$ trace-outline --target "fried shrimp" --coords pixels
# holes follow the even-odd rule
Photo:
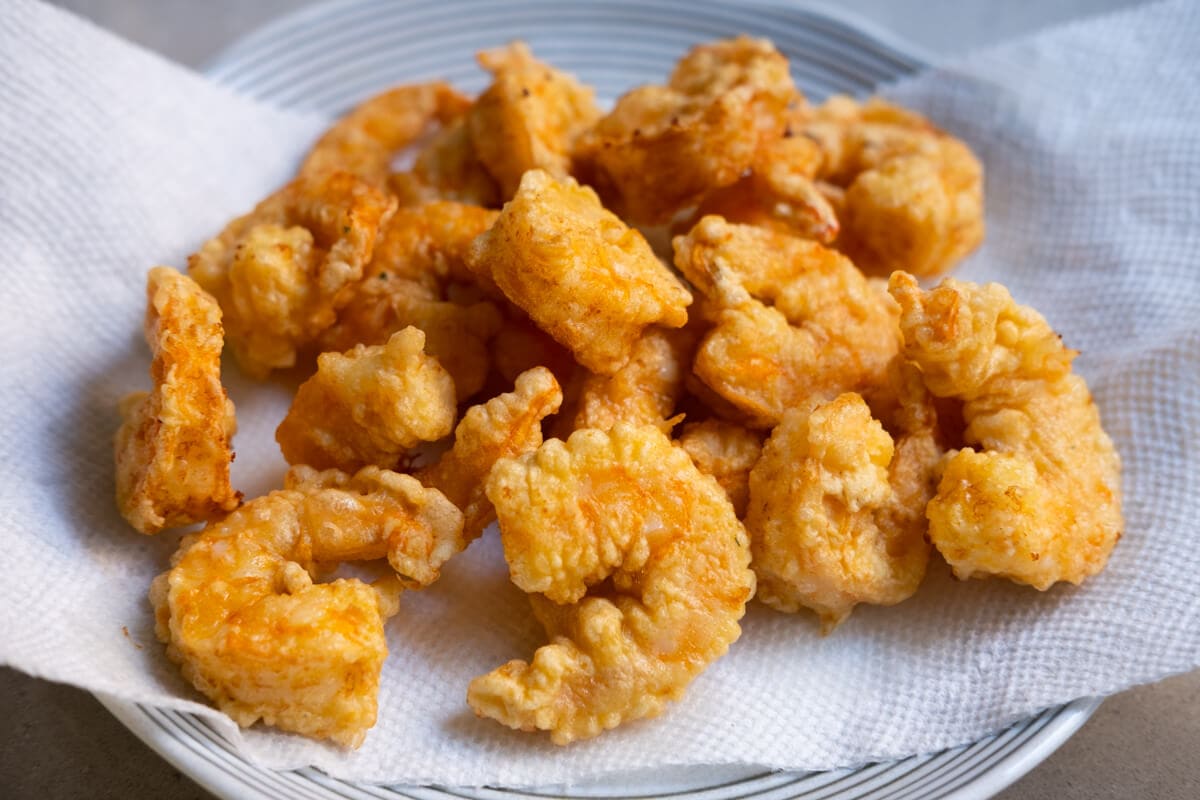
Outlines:
[[[817,177],[838,187],[841,231],[836,243],[863,271],[884,276],[894,270],[905,270],[919,276],[934,276],[951,268],[980,244],[984,235],[983,200],[983,168],[966,144],[939,130],[921,115],[875,98],[861,104],[845,97],[834,97],[816,109],[802,129],[804,137],[816,142],[825,155]]]
[[[500,395],[469,409],[455,430],[453,446],[435,463],[414,473],[421,483],[438,489],[465,513],[465,539],[472,542],[495,517],[495,511],[484,490],[484,482],[498,459],[516,457],[536,449],[542,442],[541,420],[557,411],[562,401],[562,391],[549,369],[537,367],[518,376],[513,392]]]
[[[897,460],[892,439],[858,394],[848,393],[810,408],[790,409],[772,433],[750,475],[750,502],[745,522],[752,541],[759,599],[780,611],[793,612],[804,606],[818,613],[823,634],[834,630],[859,602],[890,606],[912,596],[923,579],[929,555],[920,505],[909,506],[908,464],[889,467]],[[892,486],[893,474],[900,480],[901,486]]]
[[[243,370],[256,377],[263,377],[273,369],[293,366],[298,349],[312,343],[336,319],[336,310],[348,300],[347,288],[361,279],[364,267],[371,259],[379,230],[395,212],[396,200],[347,173],[329,173],[317,177],[297,179],[259,204],[251,213],[235,220],[188,259],[188,274],[219,301],[224,315],[228,340]]]
[[[1044,590],[1060,580],[1078,584],[1104,567],[1122,529],[1120,459],[1104,428],[1085,381],[1071,370],[1074,355],[1036,310],[1016,304],[1005,287],[945,280],[933,291],[922,292],[913,276],[898,272],[891,277],[890,290],[900,304],[905,354],[920,367],[925,384],[935,396],[961,399],[966,447],[948,456],[936,495],[927,507],[930,538],[959,578],[1000,576]]]
[[[693,341],[688,331],[650,328],[639,340],[628,363],[611,376],[590,374],[583,380],[578,398],[572,429],[587,428],[609,429],[619,421],[636,425],[652,424],[668,432],[673,425],[672,414],[684,388],[684,377],[688,371]]]
[[[666,86],[642,86],[622,96],[611,111],[579,139],[576,153],[580,174],[590,175],[608,204],[636,223],[655,224],[667,222],[675,213],[695,203],[709,190],[736,182],[751,165],[760,148],[781,136],[786,126],[785,110],[797,95],[786,60],[769,41],[740,37],[695,47],[677,65]]]
[[[461,117],[444,125],[417,154],[411,170],[392,174],[389,178],[389,187],[397,196],[403,205],[414,205],[441,200],[453,201],[485,207],[494,207],[500,205],[500,193],[495,181],[480,162],[473,146],[465,113]]]
[[[745,516],[749,500],[749,478],[751,470],[761,455],[763,443],[762,435],[739,425],[713,418],[702,422],[684,424],[677,442],[691,458],[700,471],[715,478],[729,498],[739,519]]]
[[[392,469],[401,463],[408,450],[419,443],[437,441],[452,431],[456,413],[455,387],[450,376],[433,357],[424,354],[425,334],[412,326],[395,333],[385,345],[359,346],[345,353],[327,352],[319,356],[317,372],[300,387],[286,416],[275,434],[286,461],[320,469],[335,468],[350,471],[370,465]]]
[[[735,183],[715,190],[706,195],[693,217],[695,221],[709,214],[721,216],[730,222],[766,227],[828,244],[837,238],[840,226],[835,210],[815,178],[822,161],[822,152],[814,140],[798,135],[788,135],[764,146],[756,156],[750,172]]]
[[[459,402],[478,392],[485,383],[490,365],[488,343],[501,327],[500,311],[488,300],[461,303],[448,299],[453,286],[465,283],[479,286],[483,294],[499,295],[495,286],[468,271],[463,261],[473,239],[491,225],[498,212],[456,202],[435,202],[415,207],[399,209],[383,229],[365,278],[348,288],[348,296],[333,325],[319,337],[322,350],[346,350],[358,344],[383,344],[393,333],[411,325],[425,332],[427,353],[436,357],[453,378]]]
[[[411,477],[369,467],[354,475],[297,468],[289,473],[285,488],[249,502],[223,519],[184,539],[170,567],[150,587],[158,637],[167,644],[168,657],[180,664],[184,677],[242,727],[260,720],[278,728],[356,748],[375,721],[380,671],[386,652],[383,621],[396,612],[398,589],[423,587],[437,579],[441,565],[462,548],[462,515],[440,492],[423,487]],[[353,578],[314,584],[316,565],[386,557],[400,576],[371,586]]]
[[[581,365],[599,374],[611,374],[627,362],[643,330],[652,323],[674,328],[684,326],[691,295],[669,269],[659,261],[642,235],[603,207],[593,191],[568,178],[560,182],[542,170],[527,171],[514,198],[507,203],[492,228],[475,240],[466,262],[473,272],[491,279],[511,302],[522,309],[538,326],[571,351]]]
[[[509,198],[515,193],[524,173],[531,169],[541,169],[560,179],[569,175],[571,150],[577,137],[600,117],[600,112],[595,103],[593,90],[571,76],[537,60],[523,42],[514,42],[506,47],[480,53],[477,60],[493,75],[493,82],[479,97],[467,114],[468,128],[477,157],[497,182],[503,198]]]
[[[301,177],[313,177],[336,171],[350,173],[380,189],[386,187],[393,159],[403,149],[416,141],[433,124],[451,122],[464,114],[471,102],[445,82],[398,86],[366,100],[335,123],[317,142],[304,160],[299,173]]]
[[[119,404],[123,422],[115,437],[116,501],[121,514],[139,533],[152,534],[167,528],[215,518],[238,507],[241,497],[230,485],[231,440],[236,428],[234,407],[220,381],[220,358],[223,342],[221,312],[216,301],[192,280],[168,267],[156,267],[149,272],[144,334],[153,354],[151,369],[154,391],[133,393]]]
[[[547,730],[560,746],[632,720],[657,715],[740,636],[739,621],[755,588],[746,535],[722,489],[656,427],[619,424],[610,431],[580,430],[565,443],[550,439],[534,453],[498,462],[487,481],[487,494],[497,509],[506,558],[514,584],[533,595],[535,611],[552,641],[536,651],[531,663],[515,660],[471,682],[467,700],[477,714],[523,730]]]
[[[719,308],[715,327],[702,340],[693,365],[694,373],[719,395],[749,416],[755,427],[770,427],[780,420],[785,410],[816,396],[827,397],[882,381],[888,363],[899,348],[894,306],[885,293],[873,287],[843,255],[811,241],[756,227],[730,224],[718,217],[705,217],[687,235],[674,239],[676,265],[702,294]]]

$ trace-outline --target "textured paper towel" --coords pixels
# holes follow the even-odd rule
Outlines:
[[[721,762],[818,769],[963,744],[1046,706],[1167,676],[1200,664],[1200,538],[1194,534],[1200,508],[1200,179],[1199,8],[1181,2],[1072,26],[980,55],[893,88],[891,94],[922,109],[975,146],[988,167],[988,241],[958,274],[967,279],[1003,279],[1019,300],[1037,305],[1082,357],[1078,360],[1125,461],[1127,531],[1105,572],[1081,588],[1058,587],[1044,594],[999,581],[956,584],[936,565],[916,598],[893,609],[862,608],[832,636],[821,639],[811,618],[751,609],[740,642],[665,715],[563,750],[474,718],[463,701],[468,679],[515,656],[529,657],[541,637],[522,596],[508,584],[497,540],[490,534],[449,565],[441,582],[429,591],[404,595],[401,614],[391,622],[379,721],[362,749],[352,754],[261,729],[240,733],[185,686],[154,638],[145,590],[165,564],[178,535],[145,538],[128,529],[113,510],[110,444],[118,396],[148,385],[146,349],[139,336],[145,270],[154,263],[182,264],[188,252],[287,177],[323,122],[254,105],[60,12],[20,0],[0,10],[0,249],[3,271],[0,527],[6,571],[0,586],[0,661],[42,677],[213,718],[254,761],[284,767],[312,764],[345,779],[452,783],[558,783],[631,767]],[[235,481],[250,496],[274,486],[282,472],[270,437],[288,397],[284,384],[250,385],[226,369],[241,421]]]

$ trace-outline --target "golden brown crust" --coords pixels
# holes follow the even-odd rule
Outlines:
[[[1045,590],[1059,580],[1077,584],[1103,568],[1122,530],[1120,458],[1100,422],[1099,413],[1083,379],[1071,371],[1074,354],[1034,309],[1016,304],[1000,284],[979,285],[947,279],[932,291],[922,292],[912,276],[896,272],[889,284],[902,309],[901,323],[907,356],[920,367],[924,382],[934,395],[961,400],[967,447],[948,456],[937,492],[927,509],[932,541],[960,577],[998,575]]]
[[[786,410],[815,397],[827,397],[880,382],[899,345],[894,306],[885,293],[872,286],[845,257],[814,242],[770,230],[728,223],[719,217],[705,217],[685,236],[675,238],[676,265],[700,292],[718,308],[715,326],[702,339],[693,367],[696,375],[719,395],[744,413],[755,427],[768,428],[779,421]]]
[[[335,321],[337,310],[349,299],[348,288],[360,280],[372,256],[377,235],[396,208],[396,200],[348,173],[335,172],[294,181],[262,202],[249,214],[235,220],[188,259],[188,274],[217,299],[224,314],[227,337],[242,369],[252,376],[263,377],[273,369],[290,367],[295,363],[298,350],[310,344]]]
[[[121,402],[122,425],[114,438],[117,506],[128,522],[141,533],[152,534],[163,529],[216,518],[236,508],[242,496],[230,486],[231,440],[236,427],[233,405],[220,381],[220,358],[223,342],[221,312],[215,300],[194,282],[169,267],[156,267],[149,272],[144,334],[153,354],[151,372],[153,391],[131,395]]]
[[[664,223],[714,188],[734,183],[750,165],[761,147],[782,135],[786,125],[785,111],[796,95],[786,60],[769,41],[740,37],[694,47],[677,65],[666,86],[642,86],[621,97],[611,112],[580,138],[576,154],[579,173],[593,180],[609,204],[634,222],[649,224]]]
[[[369,467],[352,475],[297,468],[288,474],[286,489],[252,500],[220,522],[184,539],[170,569],[157,578],[151,589],[159,639],[167,643],[168,656],[180,664],[185,678],[244,728],[261,719],[269,725],[357,748],[375,721],[380,670],[387,651],[382,622],[396,612],[398,588],[421,588],[437,578],[440,566],[463,547],[461,513],[436,490],[424,488],[414,478]],[[317,565],[387,557],[401,577],[372,587],[353,578],[314,584]]]
[[[400,465],[409,449],[421,442],[434,442],[451,433],[456,415],[455,387],[451,378],[434,357],[424,354],[425,334],[411,326],[396,333],[384,345],[358,346],[344,353],[328,352],[319,356],[317,372],[300,386],[287,415],[276,431],[276,439],[288,463],[353,471],[369,465],[392,469]]]
[[[513,458],[536,449],[542,442],[541,420],[557,411],[562,401],[561,389],[550,371],[542,367],[536,367],[518,376],[513,391],[493,398],[468,410],[455,430],[453,446],[435,463],[416,472],[416,476],[423,484],[439,489],[466,515],[465,535],[468,542],[476,538],[495,517],[495,512],[484,491],[484,483],[497,460],[504,458]]]
[[[525,457],[498,461],[487,482],[487,494],[496,507],[512,581],[533,596],[534,610],[552,641],[536,651],[531,662],[513,661],[471,682],[467,700],[477,714],[523,730],[548,730],[557,745],[592,736],[624,722],[660,714],[668,701],[679,699],[687,685],[740,636],[739,620],[754,589],[746,535],[722,489],[654,426],[618,425],[608,432],[589,429],[575,432],[566,443],[552,439]]]
[[[610,375],[627,362],[643,329],[652,324],[680,328],[686,321],[691,295],[653,253],[643,237],[602,206],[594,192],[569,178],[559,181],[540,169],[524,173],[518,192],[505,207],[491,229],[476,239],[466,262],[473,272],[491,279],[511,302],[522,309],[540,328],[570,350],[580,364],[594,372]]]

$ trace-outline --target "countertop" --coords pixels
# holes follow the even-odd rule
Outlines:
[[[92,696],[77,689],[31,678],[8,668],[0,668],[0,714],[4,745],[0,753],[0,798],[130,798],[134,797],[209,798],[209,794],[166,763],[117,722]],[[1106,700],[1092,719],[1047,761],[998,796],[1004,800],[1153,798],[1191,800],[1200,796],[1200,670],[1132,690]],[[1063,21],[1133,4],[1134,0],[1051,0],[997,3],[986,0],[850,0],[836,5],[938,55],[952,55]],[[206,0],[58,0],[60,4],[129,39],[192,67],[202,64],[228,44],[268,20],[306,4],[301,0]]]

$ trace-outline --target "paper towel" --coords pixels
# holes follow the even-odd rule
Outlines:
[[[667,765],[740,763],[811,770],[902,756],[968,742],[1047,706],[1164,677],[1200,664],[1200,538],[1194,533],[1200,505],[1200,93],[1200,7],[1180,1],[1062,28],[924,74],[887,91],[968,141],[987,164],[988,242],[957,274],[966,279],[1004,281],[1020,301],[1037,305],[1074,348],[1124,460],[1127,528],[1107,570],[1080,588],[1059,586],[1043,594],[1002,581],[955,583],[938,563],[915,598],[895,608],[860,608],[835,634],[821,639],[811,615],[781,615],[756,606],[746,616],[743,638],[665,714],[563,749],[474,717],[464,702],[469,679],[514,657],[528,657],[543,639],[522,595],[509,584],[496,535],[489,534],[446,567],[443,580],[426,592],[405,594],[400,615],[391,621],[378,724],[356,753],[257,728],[242,733],[186,686],[154,637],[146,590],[178,541],[177,533],[145,538],[128,529],[114,509],[110,442],[120,395],[149,386],[147,350],[140,337],[145,270],[156,263],[182,266],[188,252],[287,178],[324,121],[254,104],[61,12],[22,0],[0,10],[0,252],[3,270],[0,526],[7,579],[0,583],[0,661],[35,675],[215,719],[251,761],[277,767],[314,765],[340,778],[377,782],[523,785],[568,782],[620,770]],[[285,382],[252,385],[227,364],[227,381],[240,413],[234,483],[250,497],[277,484],[283,468],[271,438],[291,391]]]

